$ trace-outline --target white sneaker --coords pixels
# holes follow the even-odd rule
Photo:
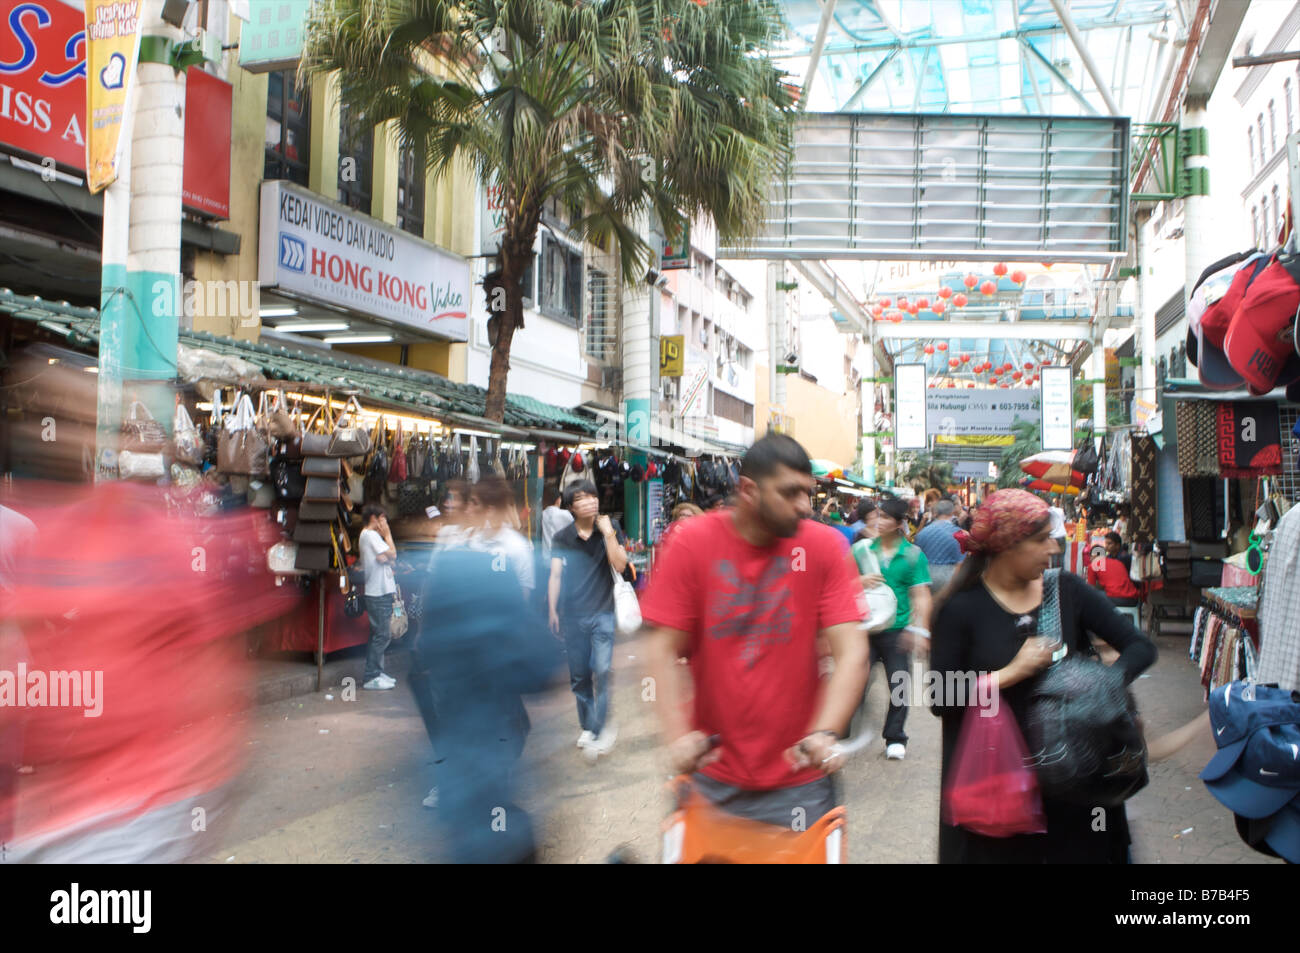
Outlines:
[[[592,747],[600,755],[608,754],[614,747],[618,732],[616,724],[610,722],[602,731],[592,743]]]
[[[439,794],[437,787],[433,787],[422,802],[422,805],[427,808],[436,808],[438,804]]]
[[[381,673],[379,678],[389,683],[394,688],[397,684],[397,680],[391,676],[386,673]]]
[[[595,734],[588,730],[583,730],[577,739],[576,746],[580,749],[586,750],[593,742],[596,738]]]
[[[905,757],[906,748],[904,744],[898,743],[890,743],[886,749],[886,758],[890,760],[903,760]]]
[[[363,690],[375,690],[380,691],[393,689],[396,683],[393,681],[388,681],[381,675],[371,679],[362,685]]]

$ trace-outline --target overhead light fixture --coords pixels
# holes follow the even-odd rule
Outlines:
[[[295,316],[299,313],[295,307],[272,307],[260,309],[259,313],[262,318],[290,317]]]
[[[91,365],[84,368],[85,372],[94,374],[98,374],[99,370],[100,369],[96,366]]]
[[[366,343],[382,343],[391,342],[393,339],[391,334],[356,334],[352,335],[333,335],[325,338],[326,343],[335,344],[351,343],[355,344]]]
[[[346,331],[350,325],[344,321],[322,321],[316,322],[302,321],[300,322],[282,322],[272,326],[273,330],[280,332],[302,333],[313,332]]]

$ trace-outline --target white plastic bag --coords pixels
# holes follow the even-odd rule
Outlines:
[[[173,456],[176,461],[198,465],[203,462],[204,446],[202,438],[183,403],[178,403],[174,417],[173,430]]]
[[[123,479],[157,480],[163,476],[166,470],[163,453],[140,453],[123,450],[118,453],[118,464],[119,476]]]
[[[639,600],[633,586],[611,568],[613,580],[613,591],[615,606],[616,628],[619,633],[626,635],[634,634],[641,628],[643,620],[639,605]]]

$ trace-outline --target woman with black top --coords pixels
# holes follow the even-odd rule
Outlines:
[[[990,495],[976,513],[970,530],[955,534],[964,552],[971,553],[937,600],[932,625],[931,668],[944,686],[963,684],[948,673],[992,673],[998,685],[1000,703],[1009,705],[1021,730],[1025,731],[1027,706],[1035,682],[1052,660],[1053,647],[1045,645],[1038,636],[1038,614],[1043,598],[1043,575],[1059,548],[1052,536],[1047,504],[1027,491],[1008,489]],[[1092,808],[1043,799],[1047,833],[995,838],[940,823],[939,863],[1126,863],[1130,839],[1124,806],[1105,809],[1104,823]],[[1089,633],[1101,638],[1120,652],[1117,662],[1128,685],[1156,660],[1156,646],[1115,610],[1105,596],[1071,573],[1060,573],[1061,634],[1068,651],[1094,655]],[[947,782],[968,701],[973,704],[977,699],[947,698],[938,686],[933,712],[942,718],[943,780]]]

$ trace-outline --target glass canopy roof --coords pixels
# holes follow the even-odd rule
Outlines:
[[[1171,41],[1189,14],[1187,0],[912,0],[782,0],[790,31],[785,47],[773,51],[785,68],[801,82],[805,76],[826,7],[833,4],[816,76],[810,87],[808,108],[813,111],[862,110],[900,112],[997,113],[1012,112],[1057,115],[1105,114],[1111,111],[1057,11],[1062,8],[1078,32],[1119,114],[1147,122],[1156,105],[1150,101],[1171,58]]]

